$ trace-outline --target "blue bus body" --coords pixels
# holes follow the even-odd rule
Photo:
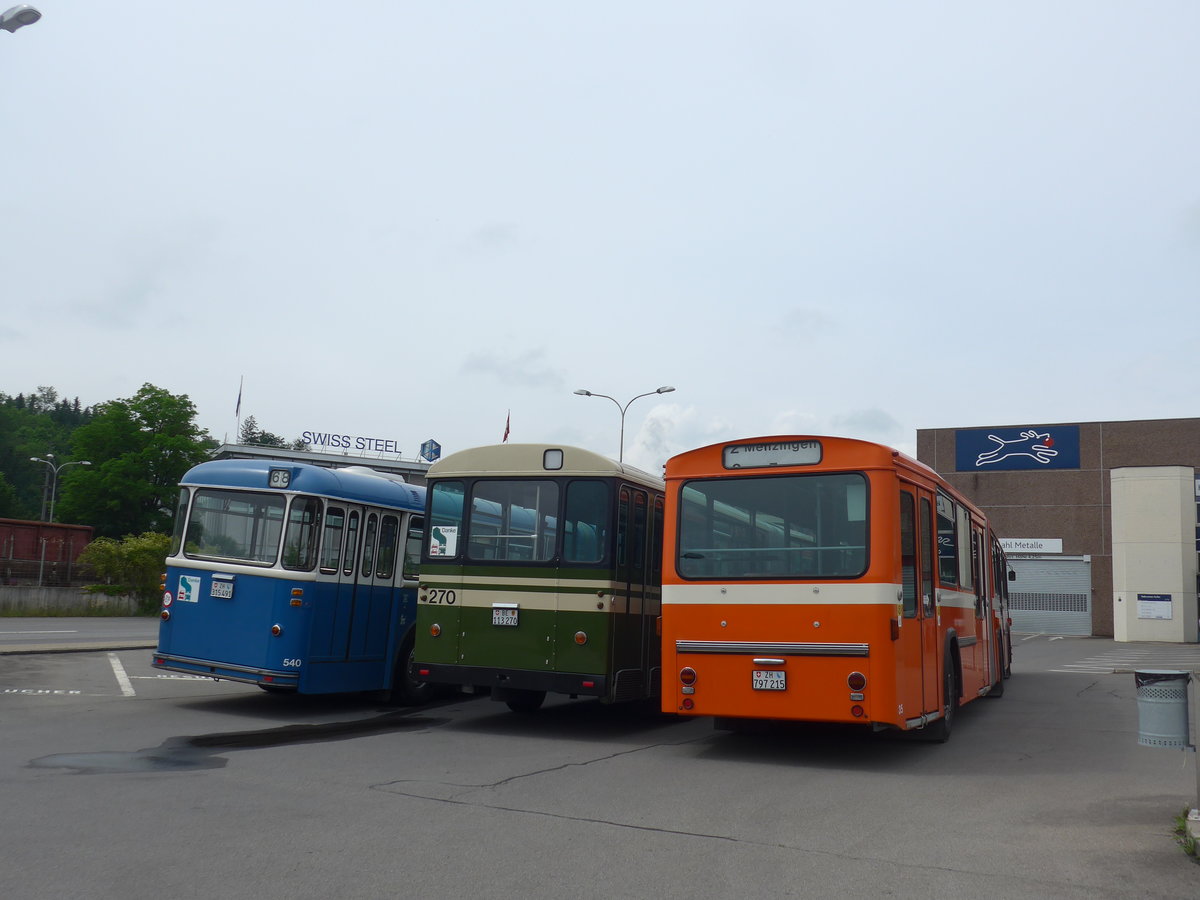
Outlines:
[[[218,460],[197,465],[182,478],[172,549],[167,561],[158,645],[152,665],[164,670],[257,684],[265,689],[313,694],[387,690],[409,702],[419,702],[430,689],[411,678],[410,663],[425,489],[361,468],[335,469],[266,460]]]

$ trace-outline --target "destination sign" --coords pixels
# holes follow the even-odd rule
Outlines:
[[[820,442],[815,440],[798,440],[792,441],[770,442],[728,445],[723,450],[723,466],[728,469],[767,467],[812,465],[820,462],[822,458],[822,447]]]

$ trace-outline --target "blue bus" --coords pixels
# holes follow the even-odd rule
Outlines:
[[[173,539],[166,569],[158,645],[152,664],[159,669],[255,684],[268,691],[314,694],[385,690],[397,702],[422,703],[433,688],[413,678],[412,655],[419,557],[423,534],[425,488],[363,467],[331,468],[282,461],[235,459],[206,462],[191,469],[181,482]]]

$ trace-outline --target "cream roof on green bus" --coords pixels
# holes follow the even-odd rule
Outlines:
[[[426,473],[426,479],[439,479],[451,477],[502,476],[545,476],[560,475],[606,477],[622,477],[634,483],[663,490],[664,480],[634,467],[617,462],[591,451],[559,444],[523,444],[513,443],[473,448],[450,454],[432,465]]]

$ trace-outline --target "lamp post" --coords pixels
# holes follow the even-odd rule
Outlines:
[[[54,509],[56,497],[56,491],[59,472],[69,466],[74,465],[91,466],[91,462],[86,460],[78,461],[71,461],[58,464],[53,462],[54,454],[47,452],[47,459],[31,457],[30,461],[46,464],[51,469],[51,487],[49,507],[48,522],[54,522]]]
[[[623,463],[623,440],[625,415],[630,405],[636,400],[643,397],[667,393],[675,391],[674,386],[662,386],[653,391],[637,395],[632,398],[622,406],[620,402],[611,396],[592,392],[584,389],[579,389],[573,392],[577,395],[610,399],[618,408],[620,412],[620,430],[619,461]]]
[[[0,29],[13,33],[20,28],[38,22],[43,14],[37,9],[26,4],[22,4],[11,8],[0,15]]]

